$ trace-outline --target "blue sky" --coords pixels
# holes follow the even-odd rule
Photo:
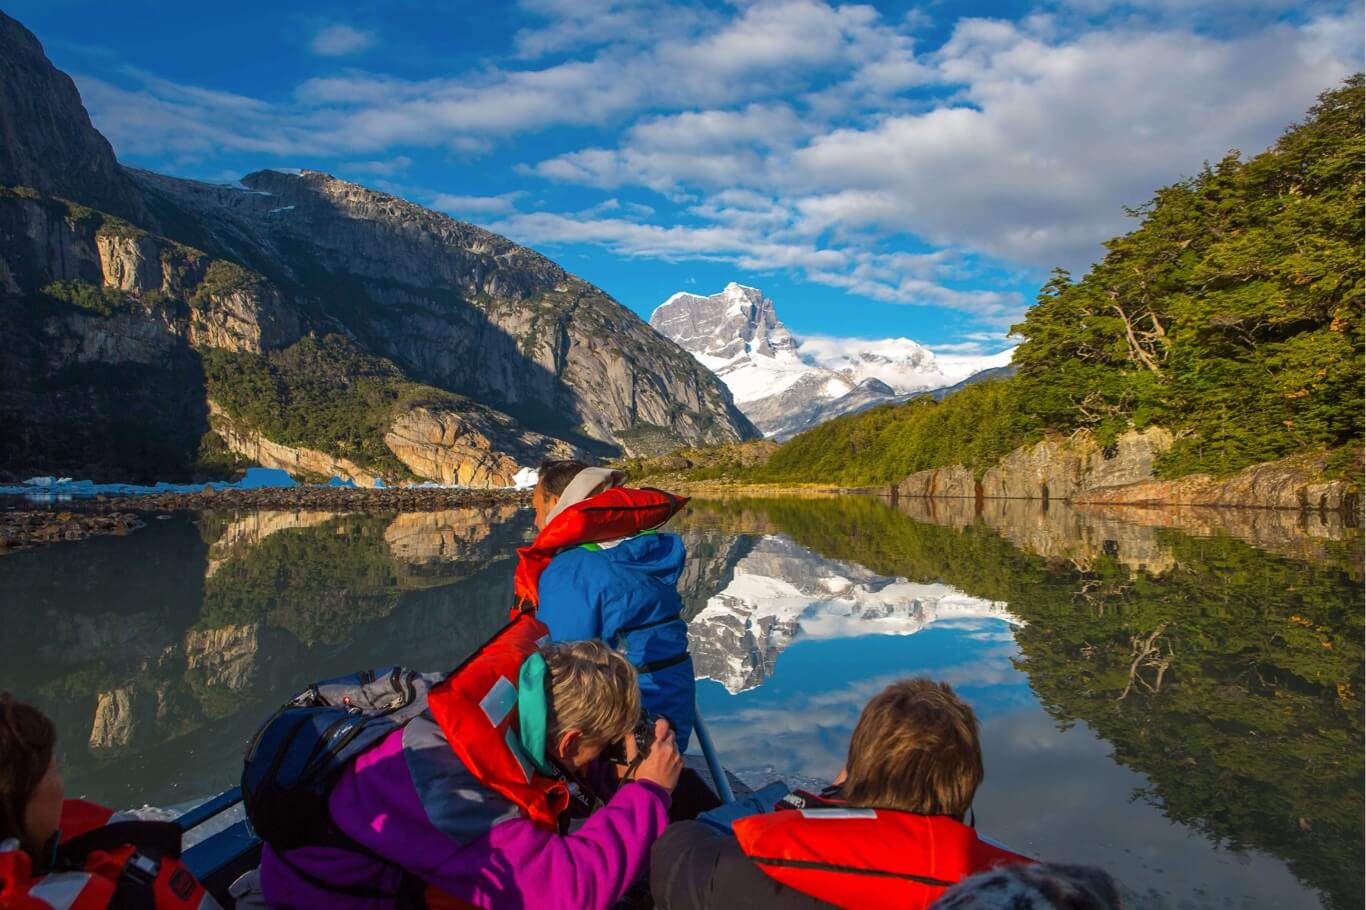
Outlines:
[[[675,290],[713,293],[732,280],[763,288],[798,335],[913,338],[947,352],[992,353],[1054,264],[1081,271],[1098,256],[1101,241],[1127,228],[1123,210],[1231,148],[1258,152],[1304,112],[1316,95],[1362,65],[1361,2],[1181,0],[838,4],[804,0],[695,4],[640,0],[481,2],[236,3],[229,6],[158,1],[19,0],[3,7],[37,34],[54,63],[74,76],[95,122],[125,163],[196,179],[227,181],[263,167],[314,168],[391,192],[498,231],[544,252],[645,316]]]

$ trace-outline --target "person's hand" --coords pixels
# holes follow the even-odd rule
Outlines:
[[[634,779],[641,781],[651,781],[672,793],[678,782],[683,768],[683,760],[677,749],[676,735],[665,719],[659,719],[656,724],[654,741],[647,756],[636,767]],[[639,756],[633,737],[628,735],[625,744],[628,761],[634,766]]]

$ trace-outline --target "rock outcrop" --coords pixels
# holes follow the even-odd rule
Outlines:
[[[1132,483],[1088,490],[1073,498],[1076,502],[1107,505],[1151,505],[1174,504],[1198,506],[1234,506],[1253,505],[1265,508],[1335,513],[1358,514],[1361,509],[1361,495],[1356,485],[1342,479],[1324,479],[1329,460],[1323,454],[1293,457],[1251,466],[1223,479],[1204,474],[1189,475],[1173,480],[1144,479]]]
[[[77,473],[113,480],[183,479],[193,474],[208,415],[201,355],[210,349],[271,356],[308,335],[345,337],[363,356],[389,361],[402,379],[466,397],[485,410],[442,416],[411,414],[391,434],[411,471],[429,479],[480,484],[508,477],[542,451],[647,454],[679,447],[732,442],[757,436],[722,384],[693,358],[601,291],[542,256],[488,231],[321,173],[258,172],[231,186],[196,183],[123,168],[89,120],[71,79],[54,69],[32,34],[0,13],[0,322],[0,474]],[[238,449],[265,453],[261,463],[312,471],[322,460],[275,451],[257,427],[243,426]],[[377,465],[344,469],[348,477],[377,476]],[[462,449],[458,456],[434,451],[448,445]]]
[[[1070,500],[1087,491],[1137,482],[1154,476],[1156,459],[1171,447],[1172,435],[1161,427],[1122,434],[1110,449],[1103,449],[1087,433],[1078,433],[1067,439],[1047,439],[1031,446],[1023,446],[1013,451],[985,473],[982,479],[982,496],[986,498],[1009,498]]]
[[[265,467],[285,470],[293,476],[315,479],[338,478],[351,481],[359,485],[372,487],[383,483],[383,476],[348,459],[335,457],[313,449],[288,446],[274,442],[253,429],[239,425],[210,400],[208,405],[214,431],[221,437],[231,451],[252,463]]]
[[[1157,458],[1171,447],[1172,435],[1162,428],[1155,427],[1122,434],[1111,448],[1101,448],[1088,433],[1080,432],[1068,438],[1051,438],[1015,449],[984,474],[979,482],[965,466],[955,465],[914,473],[895,486],[899,496],[923,497],[1052,500],[1071,500],[1088,491],[1147,480],[1155,476],[1154,466]]]
[[[534,465],[546,458],[564,459],[581,456],[580,451],[565,442],[518,428],[513,420],[495,412],[473,408],[464,412],[424,407],[416,407],[398,416],[385,436],[385,443],[398,459],[418,476],[445,484],[484,487],[505,487],[513,485],[515,477],[524,465]]]
[[[1226,479],[1198,473],[1170,481],[1156,478],[1156,459],[1172,446],[1172,435],[1160,426],[1122,434],[1111,448],[1102,448],[1084,431],[1067,438],[1053,438],[1015,449],[977,480],[969,469],[956,465],[914,473],[892,487],[897,497],[985,500],[1031,500],[1116,505],[1184,505],[1210,507],[1248,507],[1358,514],[1362,506],[1359,487],[1349,481],[1327,478],[1328,457],[1321,454],[1292,457],[1249,467]]]

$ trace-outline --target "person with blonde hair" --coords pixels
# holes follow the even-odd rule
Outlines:
[[[328,828],[304,844],[265,843],[260,876],[263,897],[271,907],[361,910],[401,907],[607,908],[617,901],[643,872],[650,846],[666,827],[671,794],[683,766],[672,731],[661,721],[646,755],[639,754],[632,732],[641,712],[636,672],[628,660],[598,640],[549,643],[545,625],[523,613],[452,673],[432,686],[411,717],[346,763],[327,797]],[[623,779],[596,761],[609,744],[624,739],[630,769]],[[587,819],[568,834],[570,814]]]
[[[929,907],[945,890],[967,876],[998,866],[1033,861],[980,838],[968,821],[973,798],[984,774],[976,716],[947,684],[913,678],[890,685],[866,705],[851,738],[846,767],[836,779],[837,797],[825,799],[804,794],[789,808],[742,817],[733,822],[733,838],[700,821],[676,824],[655,846],[651,865],[652,889],[657,906],[665,910],[690,910],[742,906],[750,910],[790,910],[825,907],[912,910]]]

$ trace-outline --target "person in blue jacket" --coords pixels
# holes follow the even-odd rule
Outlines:
[[[601,639],[625,655],[638,670],[643,708],[670,720],[675,727],[679,752],[686,750],[695,715],[695,680],[687,639],[688,628],[681,615],[683,604],[676,587],[687,556],[683,541],[676,535],[653,530],[625,538],[570,547],[556,555],[540,576],[538,618],[548,626],[555,640]],[[591,467],[576,461],[544,462],[533,496],[538,531],[546,526],[563,510],[624,482],[622,472]]]

